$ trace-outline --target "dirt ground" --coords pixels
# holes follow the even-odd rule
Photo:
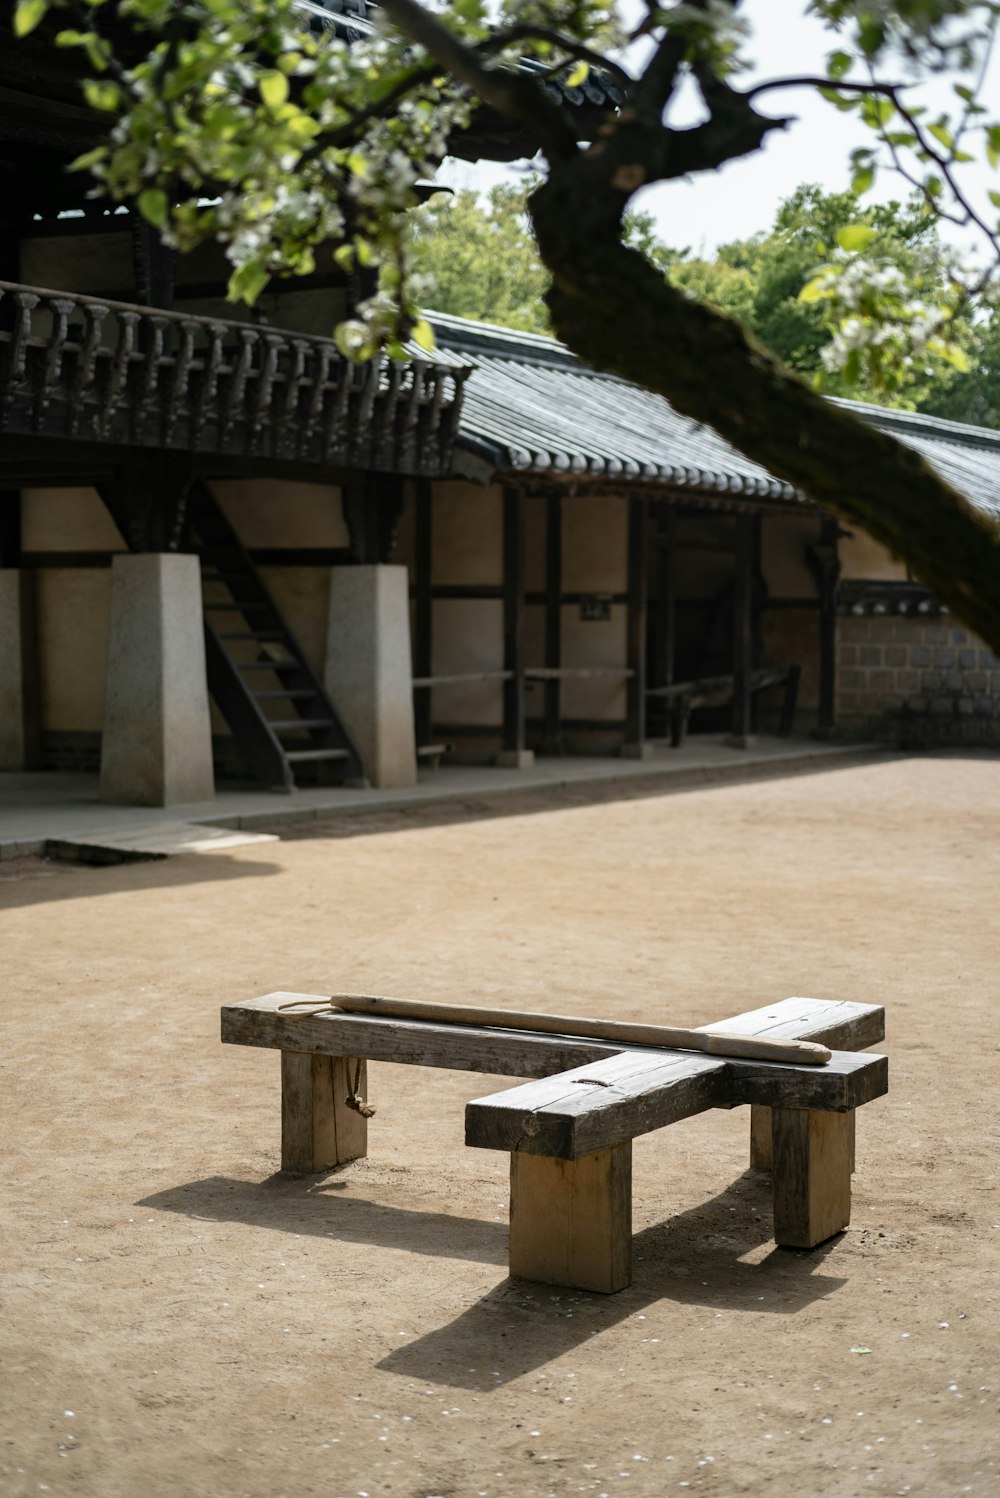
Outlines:
[[[5,1203],[0,1224],[0,1493],[107,1498],[507,1498],[652,1498],[676,1492],[792,1498],[1000,1493],[1000,1142],[997,1125],[1000,758],[981,755],[880,760],[819,773],[671,793],[573,793],[315,826],[270,846],[103,869],[18,860],[0,872]],[[747,1170],[748,1110],[705,1114],[635,1143],[635,1284],[613,1297],[555,1290],[506,1277],[507,1157],[462,1146],[462,1105],[504,1079],[372,1065],[370,1158],[318,1178],[278,1175],[278,1056],[218,1044],[219,1004],[277,988],[326,993],[334,988],[696,1024],[791,994],[886,1002],[891,1093],[860,1112],[853,1226],[812,1253],[774,1248],[766,1177]]]

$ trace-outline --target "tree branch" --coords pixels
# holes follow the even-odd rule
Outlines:
[[[672,287],[641,255],[604,230],[589,208],[596,187],[570,167],[555,174],[533,194],[529,205],[542,256],[554,279],[547,300],[558,335],[587,363],[630,380],[665,397],[675,409],[713,428],[740,452],[799,489],[815,504],[859,526],[909,563],[940,600],[995,649],[1000,649],[1000,527],[941,479],[921,457],[847,411],[823,399],[759,345],[739,324]]]
[[[437,60],[443,69],[465,85],[487,104],[526,126],[550,159],[568,158],[578,153],[574,131],[559,109],[535,83],[511,70],[485,66],[476,50],[464,43],[416,0],[381,0],[381,7],[395,26]]]

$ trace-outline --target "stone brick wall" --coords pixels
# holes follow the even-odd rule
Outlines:
[[[837,730],[841,735],[893,742],[903,746],[963,744],[1000,746],[1000,660],[966,629],[940,614],[930,618],[871,615],[859,617],[848,614],[838,618],[837,673]]]

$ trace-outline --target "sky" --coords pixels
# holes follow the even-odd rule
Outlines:
[[[815,181],[829,191],[843,191],[850,183],[849,155],[852,147],[871,144],[871,133],[805,88],[767,95],[758,106],[763,114],[795,115],[799,121],[788,130],[771,134],[762,152],[685,181],[661,184],[636,196],[634,206],[653,213],[660,237],[670,245],[709,254],[721,243],[770,228],[780,202],[802,183]],[[818,21],[804,16],[805,0],[749,0],[743,9],[753,31],[745,52],[755,65],[737,80],[741,86],[766,79],[822,72],[825,55],[836,45]],[[509,179],[517,171],[492,164],[448,163],[440,176],[452,186],[486,190],[497,181]],[[907,196],[906,184],[886,173],[871,196],[880,199]],[[985,167],[970,170],[981,193],[989,186],[1000,188],[1000,174],[993,174]],[[1000,60],[991,69],[984,99],[1000,96]],[[974,255],[976,239],[945,227],[945,236]],[[933,108],[949,108],[947,87],[935,94]]]

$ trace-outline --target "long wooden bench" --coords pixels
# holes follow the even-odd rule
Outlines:
[[[465,1143],[511,1153],[510,1272],[527,1278],[605,1292],[623,1289],[631,1280],[631,1139],[708,1109],[751,1104],[751,1164],[772,1171],[775,1241],[781,1246],[811,1248],[849,1225],[855,1109],[887,1092],[887,1057],[857,1053],[884,1037],[884,1010],[879,1006],[801,998],[789,999],[701,1028],[705,1031],[820,1041],[834,1050],[828,1064],[816,1066],[725,1058],[573,1037],[307,1010],[325,997],[278,992],[222,1007],[222,1041],[277,1049],[282,1053],[281,1156],[283,1169],[314,1173],[367,1154],[367,1121],[352,1104],[367,1091],[367,1059],[530,1078],[525,1084],[467,1103]]]
[[[686,736],[691,712],[700,707],[723,706],[732,701],[735,689],[735,677],[730,675],[684,681],[647,689],[646,696],[651,702],[662,703],[668,713],[671,747],[681,747]],[[761,668],[750,675],[749,692],[753,696],[778,686],[784,687],[778,733],[786,738],[792,732],[802,668],[793,664],[787,667]]]

